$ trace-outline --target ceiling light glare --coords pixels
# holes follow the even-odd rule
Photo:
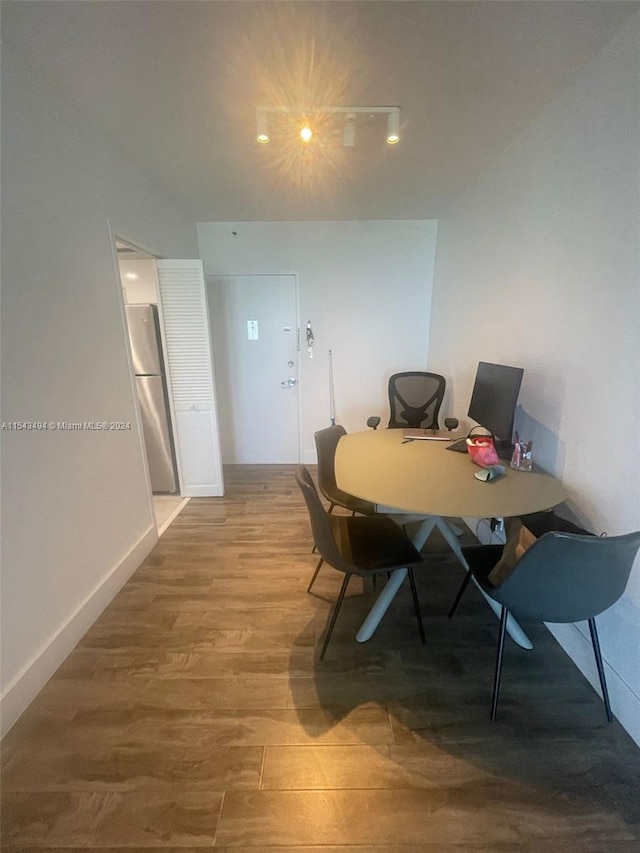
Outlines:
[[[312,139],[313,133],[309,125],[308,124],[304,124],[299,133],[301,139],[304,143],[308,143]]]
[[[399,143],[399,111],[395,110],[389,113],[388,117],[387,136],[386,140],[388,144],[393,145]]]
[[[256,113],[257,123],[257,134],[256,138],[258,143],[263,144],[269,143],[270,139],[268,129],[268,124],[266,111],[262,109],[258,109]]]
[[[125,272],[125,277],[129,280],[137,280],[139,277],[136,273],[132,272],[127,272],[126,274]]]

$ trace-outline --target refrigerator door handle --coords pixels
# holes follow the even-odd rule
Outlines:
[[[148,463],[152,492],[176,493],[177,489],[177,481],[171,432],[162,378],[161,376],[137,376],[136,384]]]

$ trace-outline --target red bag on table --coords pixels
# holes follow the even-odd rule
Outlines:
[[[499,464],[499,460],[492,435],[482,435],[474,436],[469,434],[466,440],[467,450],[473,462],[484,468]]]

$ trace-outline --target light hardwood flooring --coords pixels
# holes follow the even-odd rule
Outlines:
[[[215,850],[243,853],[464,853],[470,851],[596,853],[640,851],[640,752],[617,723],[607,726],[601,701],[544,628],[526,625],[536,649],[528,653],[508,641],[498,721],[488,721],[497,622],[476,591],[470,588],[453,621],[445,616],[463,574],[444,546],[430,542],[417,582],[425,620],[426,646],[419,643],[407,589],[396,598],[371,642],[359,646],[353,636],[377,592],[353,580],[324,663],[318,661],[318,643],[343,576],[323,566],[311,596],[304,591],[314,567],[308,518],[290,466],[234,466],[226,469],[227,495],[222,499],[191,499],[153,551],[6,737],[2,749],[2,840],[5,853],[33,850]]]

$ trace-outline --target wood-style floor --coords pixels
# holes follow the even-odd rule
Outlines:
[[[491,851],[539,853],[640,852],[640,752],[617,723],[607,725],[600,700],[543,627],[527,626],[536,648],[530,653],[508,642],[498,722],[489,723],[489,706],[497,622],[476,591],[470,589],[453,621],[445,616],[462,576],[460,566],[437,544],[428,546],[418,583],[428,642],[420,645],[407,589],[397,598],[371,642],[358,646],[353,635],[376,594],[354,579],[324,663],[318,662],[318,643],[343,576],[324,566],[311,596],[305,590],[315,563],[306,512],[290,466],[235,466],[226,471],[227,497],[192,500],[128,583],[7,736],[3,745],[2,836],[5,853],[41,849],[215,850],[275,853],[394,853]]]

